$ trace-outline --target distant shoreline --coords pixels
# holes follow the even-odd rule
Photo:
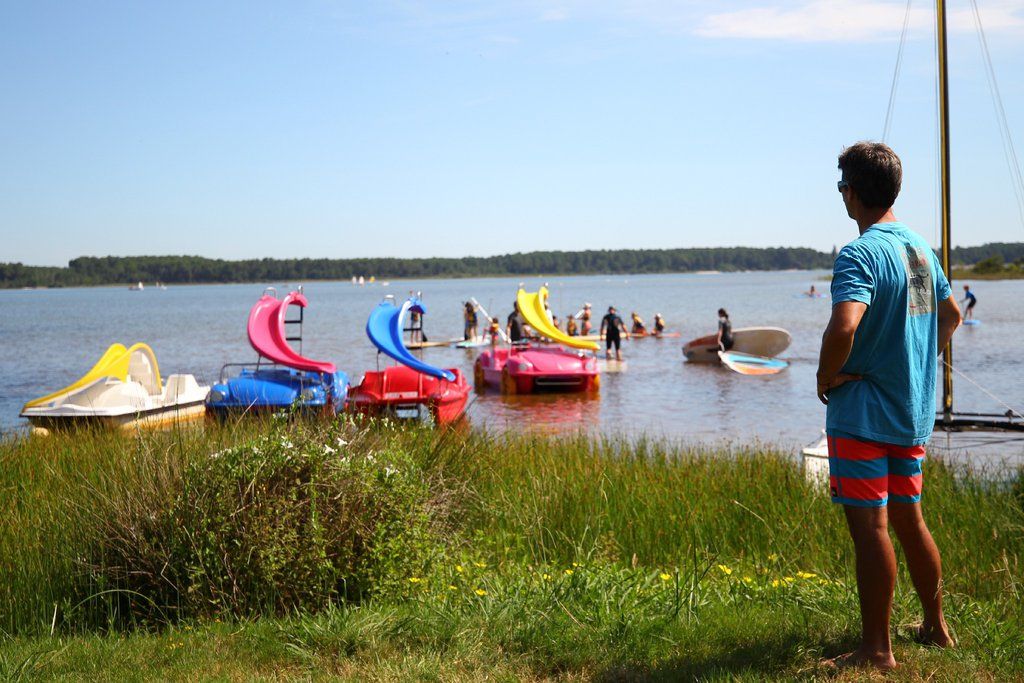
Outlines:
[[[676,272],[667,271],[663,272],[613,273],[600,272],[586,273],[541,273],[497,275],[439,275],[416,277],[387,278],[382,281],[388,285],[401,282],[424,281],[482,279],[535,279],[571,277],[619,277],[628,278],[646,276],[673,275],[688,275],[701,276],[750,273],[814,273],[826,270],[822,268],[809,268],[807,269],[785,269],[711,270]],[[260,285],[271,286],[291,281],[297,285],[311,283],[335,283],[350,284],[350,279],[324,278],[283,278],[279,279],[234,281],[229,282],[213,281],[204,281],[173,283],[164,283],[168,289],[184,287],[219,285]],[[38,291],[80,289],[129,289],[132,283],[105,283],[103,284],[81,284],[61,286],[41,286],[5,287],[0,284],[0,291]],[[353,284],[352,287],[381,287],[383,282],[379,279],[374,283],[367,282],[363,285]],[[143,293],[149,290],[164,291],[154,286],[150,287],[144,283]],[[831,275],[821,275],[818,279],[830,279]]]

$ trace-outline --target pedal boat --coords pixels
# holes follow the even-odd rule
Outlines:
[[[423,419],[429,417],[435,425],[444,426],[456,422],[464,415],[470,388],[460,369],[434,367],[411,354],[402,338],[404,317],[410,312],[425,314],[425,307],[418,297],[411,297],[399,307],[390,296],[374,308],[367,321],[366,334],[379,352],[397,361],[399,365],[366,372],[360,382],[349,390],[348,409],[355,413],[377,417],[389,415],[401,418]]]
[[[172,374],[162,381],[155,355],[148,345],[139,342],[128,348],[118,342],[109,347],[98,362],[79,380],[61,390],[26,403],[20,416],[28,419],[35,432],[41,433],[90,425],[118,428],[159,428],[200,418],[205,414],[204,402],[210,387],[200,386],[192,374]]]
[[[582,392],[597,391],[600,386],[600,377],[595,356],[579,352],[572,352],[558,347],[532,344],[526,346],[496,347],[479,354],[474,366],[474,384],[478,390],[483,390],[485,386],[491,386],[506,394],[525,394],[543,392]]]
[[[529,293],[520,288],[517,294],[518,309],[527,323],[541,336],[560,346],[541,343],[513,344],[508,347],[493,346],[478,357],[474,366],[474,384],[479,392],[488,385],[499,388],[505,394],[526,394],[545,391],[560,392],[574,392],[597,391],[601,385],[597,359],[589,352],[599,348],[595,342],[567,335],[553,325],[548,317],[546,303],[549,290],[542,286],[536,293]]]
[[[232,363],[222,367],[219,381],[211,389],[206,405],[209,415],[222,419],[231,413],[274,413],[294,409],[309,413],[335,414],[344,409],[349,385],[348,377],[332,363],[309,359],[294,351],[288,342],[302,340],[303,315],[309,301],[299,289],[278,300],[274,288],[268,288],[250,311],[247,328],[250,344],[257,353],[257,361],[253,363]],[[298,308],[298,317],[288,319],[288,311],[291,306]],[[292,326],[293,333],[289,335],[287,326]],[[237,370],[239,374],[229,375]]]

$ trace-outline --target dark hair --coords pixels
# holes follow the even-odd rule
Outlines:
[[[842,173],[843,178],[865,206],[872,208],[887,209],[893,205],[900,191],[902,179],[902,166],[899,158],[891,148],[883,143],[862,141],[844,149],[838,159],[838,166]]]
[[[720,308],[718,311],[718,315],[722,317],[728,318],[729,317],[727,312],[724,308]]]

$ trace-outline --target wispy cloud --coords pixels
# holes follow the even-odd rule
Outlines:
[[[889,40],[900,33],[907,5],[901,2],[860,2],[852,0],[810,0],[796,3],[769,3],[706,15],[693,32],[697,35],[710,38],[751,39],[811,42],[859,42]],[[1024,32],[1024,0],[1006,0],[987,4],[980,10],[985,30]],[[934,24],[934,12],[929,8],[911,8],[908,27],[916,34],[932,32]],[[950,13],[948,18],[951,31],[974,31],[974,19],[970,9],[959,9]]]

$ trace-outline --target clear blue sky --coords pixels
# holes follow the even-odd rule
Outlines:
[[[221,258],[481,255],[547,249],[803,245],[826,250],[855,236],[835,188],[835,157],[845,143],[881,136],[905,2],[836,0],[604,1],[416,2],[60,2],[0,2],[0,261],[59,265],[78,255],[195,254]],[[1024,240],[967,0],[950,0],[955,243]],[[903,157],[906,183],[896,213],[932,240],[935,235],[936,167],[931,3],[915,0],[890,142]],[[1024,133],[1024,0],[979,0],[1011,128]]]

